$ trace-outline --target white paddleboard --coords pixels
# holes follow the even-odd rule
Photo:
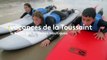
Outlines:
[[[27,30],[23,30],[23,31],[18,32],[7,37],[0,40],[0,49],[7,50],[14,50],[24,48],[35,44],[42,41],[50,35],[50,33],[54,33],[50,30],[47,31],[43,30],[29,30],[31,31]],[[75,13],[71,14],[69,17],[58,24],[56,25],[59,26],[61,28],[62,23],[64,26],[72,22],[72,20],[74,20],[78,15],[79,17],[79,14],[80,12],[76,10]],[[45,34],[39,34],[41,33],[47,33]]]

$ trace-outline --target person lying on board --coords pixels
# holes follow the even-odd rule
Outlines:
[[[78,26],[90,26],[91,25],[92,26],[92,30],[90,31],[94,31],[98,33],[95,34],[95,37],[99,39],[104,40],[105,33],[107,32],[107,22],[102,19],[103,11],[104,10],[99,11],[96,15],[96,9],[92,8],[88,8],[84,9],[84,11],[82,12],[82,16],[79,17],[70,24],[74,26],[80,25]],[[80,33],[80,30],[73,30],[70,32],[74,35],[78,35],[76,34]],[[102,30],[101,27],[104,27]]]
[[[25,11],[21,17],[19,18],[22,18],[28,14],[32,16],[35,11],[39,11],[43,14],[45,14],[49,12],[54,9],[56,9],[56,6],[52,5],[48,6],[44,8],[40,8],[36,9],[32,8],[31,4],[27,3],[24,4],[24,9]]]
[[[27,3],[24,4],[24,9],[25,11],[21,17],[19,18],[22,18],[26,16],[28,13],[31,17],[35,11],[39,11],[43,14],[45,14],[51,11],[52,10],[56,9],[57,7],[53,5],[50,5],[44,8],[40,8],[36,9],[32,8],[31,4]],[[27,26],[32,26],[33,23],[32,23]],[[22,30],[24,29],[19,30],[18,28],[17,32],[21,31]]]
[[[54,30],[52,27],[54,25],[59,23],[63,20],[67,18],[70,14],[74,13],[74,10],[73,9],[69,10],[67,9],[66,9],[59,11],[55,11],[51,12],[48,16],[44,16],[41,12],[37,11],[33,14],[34,26],[41,26],[42,27],[46,25],[51,27],[51,30],[55,33],[55,32],[59,32],[59,30]],[[52,41],[58,38],[59,36],[59,34],[52,34],[51,35],[41,42],[41,46],[43,47],[48,46],[51,42]]]

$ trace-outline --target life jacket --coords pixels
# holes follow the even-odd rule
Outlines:
[[[43,8],[37,8],[39,9],[35,9],[38,11],[42,13],[42,14],[46,14],[47,12],[47,10]]]
[[[39,8],[37,9],[32,9],[32,10],[29,14],[32,16],[35,11],[38,11],[42,13],[42,14],[46,14],[47,12],[47,10],[43,8]]]
[[[46,23],[46,18],[49,16],[54,18],[55,19],[55,23],[58,24],[61,20],[60,16],[58,14],[54,13],[49,13],[51,14],[45,14],[44,17],[44,23]]]

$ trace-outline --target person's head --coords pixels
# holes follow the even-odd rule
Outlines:
[[[31,11],[32,7],[29,3],[25,3],[24,6],[25,11],[28,13]]]
[[[34,24],[38,26],[38,25],[43,24],[44,18],[43,19],[43,14],[41,12],[37,11],[35,12],[34,12],[33,16]]]
[[[88,26],[92,24],[95,20],[96,12],[94,8],[86,8],[82,13],[82,21],[85,26]]]

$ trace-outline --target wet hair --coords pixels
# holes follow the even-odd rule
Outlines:
[[[27,6],[32,9],[32,8],[31,4],[27,3],[25,3],[24,6]]]
[[[96,14],[96,12],[94,8],[87,8],[82,12],[82,16],[95,18]]]
[[[44,19],[43,14],[41,12],[37,11],[33,13],[33,18],[35,16],[39,18],[43,21]]]

